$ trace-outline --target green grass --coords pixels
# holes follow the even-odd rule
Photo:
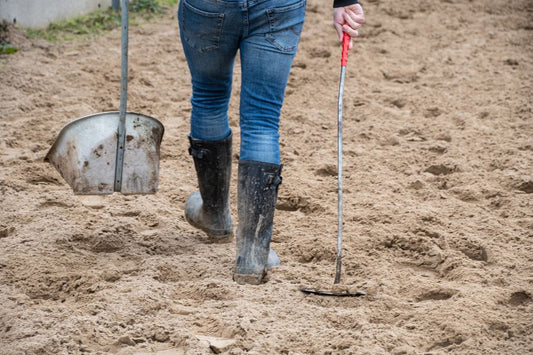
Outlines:
[[[58,22],[53,22],[45,29],[27,29],[27,35],[31,38],[43,38],[51,42],[55,42],[59,40],[70,40],[85,36],[96,35],[100,35],[116,28],[120,27],[121,16],[120,11],[110,9],[97,11],[87,15]],[[173,6],[177,4],[178,0],[137,0],[130,2],[129,6],[130,12],[130,24],[135,25],[143,20],[148,21],[153,18],[166,14]]]
[[[18,48],[14,47],[12,44],[8,43],[0,45],[0,54],[12,54],[17,52],[18,50]]]
[[[18,48],[14,47],[10,42],[9,37],[9,26],[7,22],[5,21],[1,21],[0,24],[0,54],[12,54],[17,52]]]
[[[177,4],[178,0],[134,0],[130,5],[130,9],[134,12],[160,13],[163,13],[167,11],[169,7],[171,7]]]

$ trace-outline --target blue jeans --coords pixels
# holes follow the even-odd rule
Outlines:
[[[181,40],[192,78],[192,89],[191,136],[196,139],[213,141],[226,138],[231,133],[228,118],[228,108],[231,92],[234,60],[239,49],[241,65],[240,120],[241,136],[240,159],[280,164],[279,141],[279,119],[285,90],[293,58],[296,52],[305,16],[306,0],[181,0],[178,11]]]

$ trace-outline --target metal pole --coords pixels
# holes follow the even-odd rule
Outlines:
[[[336,272],[335,277],[334,284],[338,284],[340,281],[342,258],[342,243],[343,221],[343,179],[342,172],[343,162],[342,141],[343,135],[342,131],[343,125],[342,115],[343,107],[343,93],[345,77],[345,66],[341,66],[340,82],[339,87],[338,112],[338,163],[338,223],[337,252]]]
[[[119,0],[112,0],[112,9],[114,10],[118,10],[120,6]]]
[[[342,243],[343,221],[343,176],[342,178],[343,162],[342,139],[343,134],[342,130],[343,126],[343,94],[344,90],[345,74],[347,62],[350,37],[347,33],[344,33],[342,47],[341,68],[339,88],[338,103],[338,165],[338,225],[337,248],[337,254],[336,271],[334,284],[339,284],[341,275],[342,255]]]
[[[128,77],[128,0],[122,0],[121,5],[121,26],[122,30],[121,35],[121,81],[120,104],[119,115],[118,136],[116,160],[115,180],[114,191],[121,191],[124,156],[126,137],[126,126],[125,122],[126,118],[127,93]]]

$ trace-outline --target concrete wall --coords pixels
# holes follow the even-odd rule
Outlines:
[[[0,0],[0,20],[7,20],[11,22],[16,22],[19,26],[33,28],[44,28],[51,22],[78,16],[92,12],[100,8],[105,9],[111,6],[113,0]]]

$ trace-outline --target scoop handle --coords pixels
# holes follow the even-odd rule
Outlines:
[[[126,116],[128,76],[128,20],[129,14],[128,12],[129,0],[121,0],[121,80],[120,97],[119,118],[119,122],[117,130],[117,142],[116,159],[115,172],[114,191],[121,191],[122,187],[122,180],[126,139]]]

